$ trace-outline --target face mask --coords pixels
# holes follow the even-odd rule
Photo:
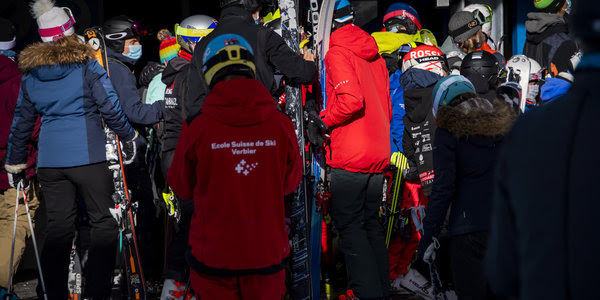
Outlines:
[[[535,84],[536,85],[529,85],[529,88],[527,94],[527,100],[528,100],[534,103],[537,101],[536,99],[539,94],[539,85]]]
[[[140,45],[129,45],[129,53],[123,55],[129,58],[134,60],[138,60],[142,55],[142,46]]]
[[[572,6],[571,0],[566,0],[566,1],[568,5],[568,6],[565,11],[567,15],[568,14],[571,14]]]

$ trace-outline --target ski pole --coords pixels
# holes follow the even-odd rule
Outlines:
[[[27,192],[23,190],[23,194],[24,202],[31,234],[37,266],[38,267],[40,282],[41,282],[44,299],[48,300],[43,276],[39,254],[35,235],[28,203],[28,199],[26,193]],[[18,186],[22,187],[23,182],[19,182]],[[14,235],[13,238],[14,240]]]
[[[18,215],[19,199],[19,190],[20,184],[18,184],[17,187],[16,199],[15,204],[15,212],[13,229],[12,242],[9,269],[8,291],[7,294],[6,299],[12,299],[8,297],[13,294],[12,293],[13,268],[14,255],[15,241],[17,222]]]

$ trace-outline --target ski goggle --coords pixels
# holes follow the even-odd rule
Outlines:
[[[477,20],[481,23],[487,23],[492,21],[493,13],[493,12],[490,6],[489,5],[485,5],[488,10],[489,14],[489,16],[485,17],[485,16],[481,11],[476,9],[476,10],[473,11],[474,17]]]
[[[530,74],[530,78],[529,81],[543,81],[550,76],[551,78],[551,76],[550,72],[546,69],[544,69],[539,72]]]
[[[179,26],[179,24],[175,24],[175,32],[176,36],[181,36],[184,40],[189,41],[190,41],[197,44],[200,40],[214,30],[214,28],[202,29],[187,28]]]

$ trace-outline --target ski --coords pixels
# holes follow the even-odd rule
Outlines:
[[[111,209],[111,214],[116,220],[119,226],[120,236],[120,251],[122,255],[122,267],[125,271],[125,279],[129,299],[146,299],[146,295],[147,291],[140,259],[135,229],[135,217],[134,213],[137,209],[137,203],[130,202],[130,196],[125,177],[121,146],[118,136],[110,129],[106,125],[104,127],[106,142],[106,155],[109,166],[108,167],[112,174],[115,190],[112,196],[115,207]],[[97,27],[92,27],[84,31],[84,37],[87,44],[91,46],[99,63],[106,69],[109,76],[108,61],[103,35],[101,29]]]
[[[299,84],[290,82],[286,82],[285,89],[285,111],[294,124],[298,143],[300,149],[300,153],[304,163],[303,168],[303,179],[301,184],[297,190],[293,193],[291,203],[291,283],[289,287],[289,292],[292,299],[297,300],[310,299],[312,291],[311,288],[311,273],[310,269],[308,220],[309,194],[309,166],[306,162],[307,156],[305,149],[303,118],[303,107],[301,90]],[[280,8],[282,36],[288,46],[295,52],[299,52],[299,36],[297,6],[297,0],[278,0],[279,10]]]
[[[80,257],[79,257],[76,245],[77,245],[78,233],[76,232],[73,240],[72,247],[70,255],[69,271],[68,278],[68,283],[67,281],[69,291],[68,300],[78,300],[82,299],[83,293],[83,282],[82,267]]]
[[[320,290],[322,276],[325,287],[325,296],[330,300],[332,288],[326,266],[325,272],[321,277],[322,239],[324,229],[327,238],[327,225],[331,226],[331,222],[324,222],[324,215],[327,214],[327,207],[330,197],[328,175],[324,151],[320,146],[323,145],[316,145],[311,153],[311,166],[312,176],[316,179],[313,185],[313,199],[311,208],[310,229],[310,249],[312,280],[312,299],[319,299],[321,295]],[[331,29],[335,0],[323,0],[320,7],[317,0],[310,0],[310,20],[312,24],[313,44],[313,50],[316,56],[319,75],[319,83],[315,92],[319,101],[321,110],[326,109],[327,102],[326,83],[325,55],[329,47],[329,37]]]

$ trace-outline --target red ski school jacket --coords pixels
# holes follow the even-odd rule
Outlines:
[[[357,26],[350,24],[337,29],[331,36],[330,48],[325,58],[325,64],[327,71],[327,109],[320,114],[324,122],[331,130],[331,146],[327,155],[327,162],[329,166],[353,172],[374,173],[380,173],[388,166],[390,159],[390,125],[392,113],[389,89],[389,75],[384,61],[378,53],[378,47],[374,39],[367,33]]]
[[[205,100],[202,114],[182,130],[171,167],[168,171],[168,182],[176,194],[185,199],[194,199],[195,203],[188,242],[191,248],[188,257],[191,267],[200,273],[225,276],[274,273],[283,269],[283,262],[290,252],[285,223],[284,195],[293,192],[299,184],[302,176],[302,163],[293,124],[287,116],[277,110],[269,91],[258,81],[251,79],[234,79],[217,83]]]

